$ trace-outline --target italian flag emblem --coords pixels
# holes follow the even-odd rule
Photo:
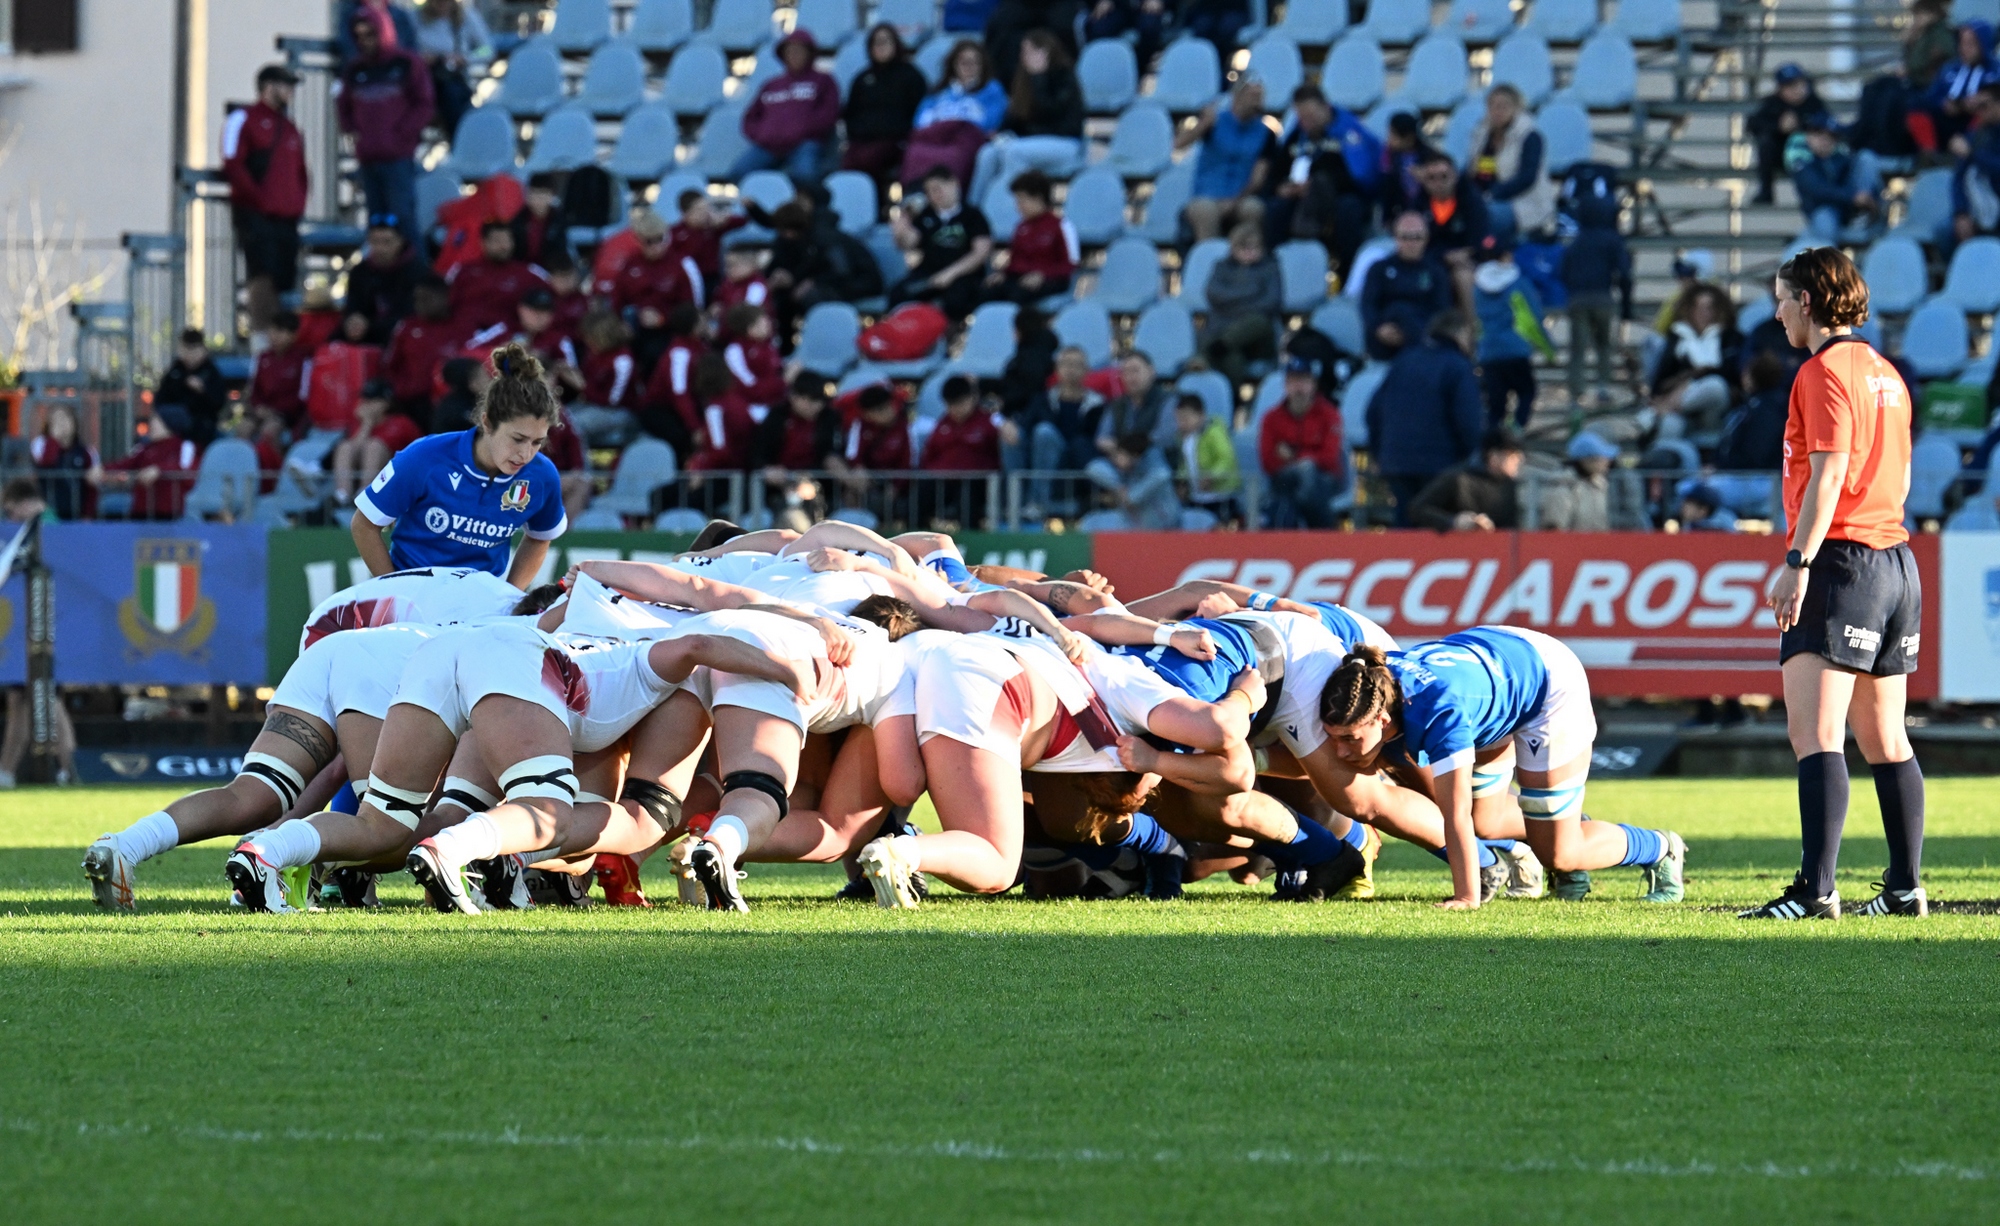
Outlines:
[[[202,540],[152,538],[135,541],[132,595],[118,604],[120,630],[132,647],[145,654],[166,650],[187,654],[203,647],[217,624],[215,603],[200,592]]]
[[[141,564],[138,569],[136,597],[142,613],[153,629],[162,634],[172,634],[193,615],[199,595],[199,566],[192,561],[158,560]]]

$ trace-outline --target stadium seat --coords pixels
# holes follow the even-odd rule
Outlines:
[[[715,0],[710,25],[700,32],[700,37],[729,52],[737,54],[747,53],[773,41],[773,10],[770,0]]]
[[[459,121],[450,156],[442,166],[466,182],[476,182],[516,167],[516,124],[505,108],[489,105],[468,111]]]
[[[1452,0],[1443,28],[1455,34],[1470,45],[1481,46],[1495,44],[1515,28],[1513,10],[1508,0]]]
[[[1125,214],[1126,202],[1124,182],[1117,171],[1105,164],[1089,167],[1070,182],[1062,213],[1075,230],[1080,244],[1093,247],[1105,246],[1124,233],[1126,228]]]
[[[835,55],[831,73],[838,83],[844,100],[851,89],[853,82],[866,68],[869,62],[869,55],[866,38],[853,38],[842,44]]]
[[[964,346],[955,364],[964,372],[986,378],[999,378],[1014,353],[1016,344],[1014,327],[1019,308],[1012,302],[994,302],[982,305],[976,310],[966,331]]]
[[[707,115],[724,102],[724,84],[730,75],[727,59],[721,49],[709,43],[697,41],[688,44],[675,54],[662,83],[661,101],[679,115]]]
[[[593,506],[601,506],[620,515],[637,517],[651,514],[651,497],[656,489],[674,482],[677,474],[677,459],[673,448],[661,439],[642,436],[626,446],[620,454],[610,489],[593,502]]]
[[[1285,379],[1284,371],[1274,371],[1259,381],[1249,403],[1253,429],[1259,425],[1263,416],[1279,406],[1284,399]]]
[[[419,175],[415,186],[416,220],[419,231],[427,231],[437,222],[438,209],[462,196],[462,181],[450,168],[448,161],[436,169]]]
[[[534,142],[525,167],[529,174],[551,171],[568,171],[593,162],[596,155],[595,123],[589,111],[578,103],[572,102],[547,115],[536,128]]]
[[[638,0],[627,35],[636,46],[646,55],[659,56],[669,54],[689,40],[694,33],[692,0]]]
[[[1965,241],[1954,250],[1940,295],[1974,314],[1990,314],[2000,307],[2000,240],[1989,236],[1979,236]]]
[[[1328,254],[1324,246],[1316,240],[1294,240],[1279,245],[1275,251],[1280,267],[1283,290],[1283,307],[1286,312],[1294,314],[1308,313],[1327,300]]]
[[[1572,45],[1581,43],[1595,31],[1599,23],[1599,0],[1534,0],[1525,28],[1532,30],[1553,44]]]
[[[770,212],[797,197],[797,189],[790,177],[777,170],[760,170],[752,172],[743,178],[739,186],[740,197],[746,201],[754,201]]]
[[[625,39],[615,39],[602,44],[592,53],[577,100],[600,118],[622,117],[644,102],[645,59],[635,44]]]
[[[1572,76],[1572,90],[1578,103],[1589,110],[1616,110],[1629,106],[1635,96],[1637,85],[1637,61],[1632,43],[1623,34],[1613,30],[1600,30],[1585,42],[1579,52]]]
[[[706,512],[692,507],[677,507],[662,511],[654,520],[652,526],[655,531],[682,534],[692,534],[700,532],[706,525],[709,517]]]
[[[844,394],[859,388],[882,383],[888,379],[877,365],[865,361],[858,364],[837,382],[837,394]]]
[[[1239,41],[1246,44],[1253,41],[1268,29],[1268,7],[1267,0],[1244,0],[1248,19],[1238,32]]]
[[[1212,238],[1196,244],[1187,254],[1180,273],[1180,288],[1175,297],[1193,313],[1205,313],[1207,309],[1206,288],[1209,277],[1216,265],[1229,254],[1227,238]]]
[[[1935,296],[1920,304],[1910,315],[1903,338],[1903,354],[1923,380],[1954,377],[1966,364],[1969,357],[1968,331],[1963,308],[1947,298]]]
[[[1468,71],[1465,45],[1455,34],[1441,31],[1426,35],[1413,47],[1405,72],[1403,91],[1413,103],[1426,110],[1442,110],[1454,107],[1466,92]]]
[[[1544,137],[1546,162],[1550,174],[1560,176],[1576,163],[1591,160],[1593,137],[1589,117],[1581,107],[1569,102],[1551,102],[1536,115],[1536,122]]]
[[[842,45],[858,32],[857,6],[853,0],[797,0],[795,29],[809,32],[820,47],[832,49]]]
[[[1367,409],[1375,393],[1387,378],[1389,363],[1370,362],[1352,376],[1342,389],[1341,401],[1345,440],[1352,447],[1366,447],[1368,443]]]
[[[1320,80],[1330,103],[1354,112],[1365,112],[1379,101],[1385,90],[1386,71],[1382,51],[1374,37],[1364,29],[1351,30],[1332,46],[1322,67]]]
[[[1235,406],[1236,393],[1226,376],[1211,369],[1183,374],[1176,382],[1176,390],[1183,395],[1195,395],[1200,397],[1210,417],[1227,425],[1232,423]]]
[[[943,81],[945,61],[953,47],[957,45],[958,38],[940,36],[930,39],[919,48],[913,57],[914,62],[932,88],[939,88]],[[970,39],[976,43],[979,39]]]
[[[1363,28],[1379,45],[1400,46],[1414,43],[1431,29],[1430,0],[1369,0]]]
[[[2000,24],[2000,0],[1953,0],[1950,10],[1949,20],[1955,26],[1974,20],[1983,20],[1991,24]]]
[[[1134,232],[1159,246],[1175,245],[1179,240],[1182,213],[1191,196],[1195,162],[1195,158],[1189,158],[1168,168],[1154,181],[1153,190],[1147,201],[1143,220]]]
[[[259,484],[259,459],[255,448],[248,442],[232,437],[222,437],[209,444],[202,454],[195,482],[184,498],[184,519],[199,520],[208,515],[227,515],[233,520],[247,519],[255,506]]]
[[[831,206],[839,221],[841,231],[856,237],[864,237],[877,221],[877,196],[874,181],[863,172],[842,170],[831,175],[823,182],[831,199]]]
[[[885,288],[892,288],[909,274],[910,267],[901,248],[897,245],[892,228],[885,223],[870,230],[866,238],[867,246],[876,260],[882,275]]]
[[[1002,182],[996,177],[987,185],[982,198],[977,202],[981,211],[987,219],[994,241],[1001,244],[1008,244],[1020,219],[1019,211],[1008,185]]]
[[[1274,29],[1284,33],[1301,47],[1326,48],[1340,37],[1347,24],[1347,5],[1343,3],[1313,3],[1308,0],[1294,0],[1286,4],[1284,18]]]
[[[1548,44],[1541,34],[1526,30],[1518,30],[1505,37],[1494,50],[1490,84],[1510,84],[1521,91],[1529,108],[1539,107],[1553,89],[1553,68]]]
[[[1158,249],[1149,241],[1136,237],[1118,239],[1107,248],[1105,263],[1098,271],[1094,286],[1088,295],[1078,294],[1100,304],[1104,309],[1118,315],[1135,315],[1161,296],[1161,274]]]
[[[776,52],[775,42],[760,46],[754,54],[751,71],[737,82],[735,96],[746,100],[754,96],[764,83],[783,75],[786,69]]]
[[[1131,45],[1120,38],[1095,39],[1086,45],[1076,65],[1076,73],[1083,92],[1088,113],[1099,115],[1118,114],[1131,104],[1138,91],[1139,67]]]
[[[1485,90],[1470,93],[1454,107],[1447,121],[1439,146],[1461,169],[1469,167],[1472,139],[1476,129],[1485,116]]]
[[[1280,111],[1290,106],[1293,93],[1304,80],[1304,68],[1299,46],[1288,35],[1278,31],[1268,31],[1250,45],[1247,71],[1259,77],[1265,85],[1267,108]]]
[[[871,23],[889,23],[897,28],[907,46],[913,47],[923,42],[937,25],[937,14],[934,0],[881,0],[871,17]]]
[[[837,380],[860,359],[856,344],[861,328],[859,313],[851,304],[844,302],[826,302],[813,306],[805,315],[797,347],[791,356],[807,370]]]
[[[1679,36],[1682,28],[1681,0],[1619,0],[1616,14],[1611,26],[1635,43],[1654,44],[1672,42]]]
[[[682,169],[671,172],[659,181],[653,210],[671,225],[680,221],[679,197],[687,190],[708,192],[709,184],[705,176],[690,170]]]
[[[1312,312],[1310,326],[1327,337],[1344,352],[1361,356],[1365,351],[1365,340],[1359,306],[1355,299],[1342,295],[1329,299]]]
[[[1954,172],[1951,167],[1936,167],[1921,172],[1911,181],[1905,217],[1892,233],[1908,236],[1921,244],[1934,244],[1939,229],[1951,221],[1953,212],[1952,187]]]
[[[1889,236],[1876,241],[1867,252],[1862,263],[1862,273],[1868,288],[1871,310],[1889,314],[1901,314],[1912,310],[1928,292],[1928,274],[1924,252],[1916,241],[1907,237]],[[1948,274],[1945,291],[1948,297],[1955,297]],[[1959,266],[1955,258],[1952,267],[1955,272]]]
[[[1199,111],[1218,99],[1221,88],[1221,68],[1215,46],[1204,39],[1185,37],[1170,44],[1160,57],[1154,89],[1149,98],[1176,115]]]
[[[560,52],[580,56],[588,53],[611,37],[612,14],[609,0],[557,0],[553,22],[547,37]]]
[[[1147,307],[1138,318],[1132,338],[1133,348],[1149,355],[1160,374],[1169,377],[1178,373],[1196,351],[1195,333],[1191,314],[1183,304],[1174,299],[1163,299]]]
[[[1111,139],[1105,164],[1128,180],[1154,178],[1166,170],[1173,157],[1174,124],[1165,107],[1151,101],[1140,101],[1131,105],[1119,118]]]
[[[521,43],[506,60],[507,69],[495,99],[498,105],[517,118],[536,118],[554,109],[564,100],[563,78],[559,52],[549,39],[537,37]]]
[[[1064,346],[1074,345],[1083,349],[1093,369],[1110,363],[1113,349],[1113,332],[1109,313],[1101,303],[1093,300],[1082,300],[1071,303],[1058,312],[1050,326]]]
[[[1380,139],[1387,140],[1389,118],[1398,113],[1421,117],[1421,109],[1403,90],[1392,94],[1384,97],[1364,118],[1364,125]]]
[[[606,163],[608,172],[633,181],[650,182],[657,180],[671,169],[676,158],[679,139],[678,119],[669,107],[662,103],[653,103],[639,107],[626,116],[620,126],[617,143]]]
[[[716,108],[703,124],[697,151],[686,165],[713,182],[728,179],[737,161],[749,145],[741,130],[742,118],[747,106],[747,100],[737,99]],[[695,49],[695,44],[679,53],[684,56]]]

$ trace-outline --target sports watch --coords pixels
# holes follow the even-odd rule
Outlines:
[[[1784,564],[1788,569],[1801,570],[1809,568],[1809,560],[1804,557],[1800,550],[1794,548],[1787,552],[1784,559]]]

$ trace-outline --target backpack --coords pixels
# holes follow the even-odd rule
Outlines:
[[[862,357],[875,362],[913,361],[926,357],[939,345],[949,325],[944,313],[932,304],[916,302],[904,304],[861,332],[857,340],[857,347]]]
[[[1615,170],[1607,164],[1586,161],[1575,163],[1562,179],[1558,203],[1559,210],[1573,220],[1579,228],[1592,229],[1612,228],[1616,226],[1621,205],[1621,195]]]
[[[563,211],[572,225],[600,228],[611,224],[613,217],[613,183],[610,175],[601,168],[590,164],[572,172],[563,192]]]

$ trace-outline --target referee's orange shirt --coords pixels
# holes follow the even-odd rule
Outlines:
[[[1847,453],[1851,459],[1827,539],[1852,541],[1879,550],[1908,540],[1904,519],[1911,450],[1911,402],[1907,387],[1895,368],[1864,340],[1846,335],[1832,338],[1800,368],[1791,392],[1784,443],[1783,495],[1788,525],[1797,525],[1810,474],[1811,452]]]

